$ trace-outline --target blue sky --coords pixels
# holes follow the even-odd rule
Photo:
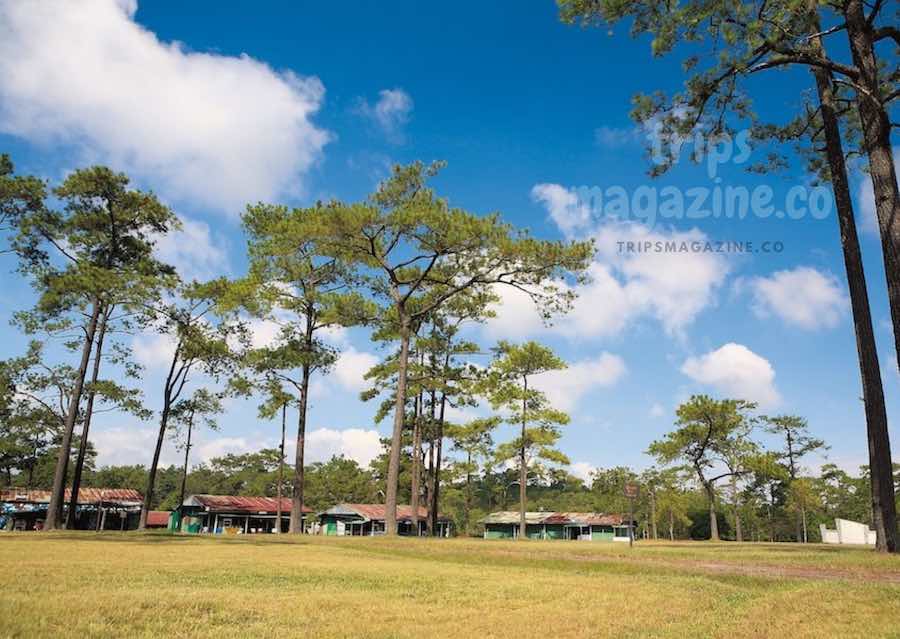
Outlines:
[[[138,186],[156,191],[185,220],[185,235],[162,242],[161,253],[193,276],[240,275],[245,264],[238,217],[245,203],[262,200],[298,205],[333,197],[349,200],[365,197],[395,162],[447,160],[434,186],[454,204],[479,213],[497,211],[540,237],[597,237],[601,250],[575,312],[549,329],[541,327],[523,301],[509,294],[496,322],[472,332],[486,347],[499,337],[544,340],[572,364],[568,371],[543,382],[551,398],[573,415],[561,443],[580,474],[595,466],[650,464],[641,451],[670,428],[677,403],[696,391],[759,400],[767,412],[800,413],[831,446],[830,459],[850,469],[866,462],[865,429],[836,217],[661,220],[651,227],[586,212],[577,189],[620,187],[629,195],[653,187],[769,186],[779,203],[792,187],[810,185],[800,166],[787,176],[750,176],[733,160],[718,166],[716,183],[705,167],[682,161],[666,177],[650,180],[642,135],[629,120],[630,97],[640,91],[677,90],[683,80],[677,58],[652,60],[647,41],[631,41],[624,29],[583,29],[559,24],[553,2],[459,3],[426,7],[419,3],[347,3],[96,2],[81,7],[0,3],[0,150],[11,154],[19,170],[57,180],[74,167],[98,161],[128,172]],[[361,373],[381,354],[361,329],[334,336],[344,354],[335,372],[312,395],[310,457],[318,460],[336,452],[368,460],[388,426],[372,424],[374,407],[357,401]],[[855,175],[861,233],[890,416],[899,417],[900,380],[895,367],[879,246],[864,182]],[[275,444],[277,424],[258,420],[252,404],[234,402],[221,420],[221,432],[201,434],[198,459]],[[94,430],[101,463],[147,463],[154,427],[106,414]],[[780,253],[623,253],[616,242],[639,239],[783,243]],[[812,78],[800,71],[774,73],[751,84],[761,113],[777,119],[797,107]],[[0,297],[0,358],[19,354],[27,341],[5,322],[29,301],[29,292],[6,257],[0,264],[6,273]],[[148,368],[144,390],[149,407],[159,404],[160,368],[167,345],[150,335],[133,337],[136,352]],[[168,443],[163,461],[175,461],[175,448]],[[900,434],[893,424],[894,451]]]

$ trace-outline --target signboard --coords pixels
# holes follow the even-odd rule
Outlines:
[[[629,482],[624,484],[623,492],[625,497],[629,499],[634,499],[638,498],[639,494],[639,484]]]

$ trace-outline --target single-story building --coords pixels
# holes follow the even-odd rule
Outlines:
[[[131,530],[137,528],[143,499],[141,493],[133,489],[111,488],[97,488],[81,487],[78,493],[78,503],[74,528],[85,530]],[[8,488],[0,490],[0,529],[29,531],[42,529],[46,517],[50,499],[50,491],[15,488]],[[65,516],[71,494],[70,490],[66,488],[63,512]]]
[[[350,504],[344,503],[335,505],[318,515],[320,533],[326,535],[351,536],[371,536],[385,533],[385,504]],[[398,505],[396,513],[397,518],[398,534],[411,536],[415,534],[412,523],[412,508],[408,505]],[[439,514],[437,524],[437,535],[443,537],[450,537],[450,519]],[[418,536],[427,534],[427,510],[423,507],[418,508]]]
[[[613,514],[565,512],[526,512],[526,534],[529,539],[553,539],[595,541],[629,541],[629,527],[634,528],[637,522],[629,524],[627,516]],[[518,539],[520,524],[520,513],[516,511],[501,511],[490,514],[482,520],[485,539]]]
[[[278,512],[278,499],[271,497],[196,494],[185,499],[180,512],[180,522],[175,522],[174,527],[186,532],[196,533],[233,534],[271,533],[276,531]],[[292,502],[291,497],[281,497],[281,532],[288,532]],[[303,513],[304,522],[312,510],[304,506]]]
[[[835,520],[835,529],[831,530],[827,528],[825,524],[820,524],[820,532],[823,543],[830,544],[844,544],[875,545],[877,537],[876,531],[869,529],[867,524],[839,518]]]

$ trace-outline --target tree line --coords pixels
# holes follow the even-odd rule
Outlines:
[[[623,491],[626,483],[636,483],[642,488],[635,506],[638,537],[650,539],[711,539],[715,525],[716,538],[745,541],[820,542],[819,524],[832,527],[835,517],[872,522],[869,468],[863,466],[855,476],[831,463],[824,463],[816,473],[803,466],[804,457],[827,450],[825,443],[811,436],[804,420],[795,416],[746,416],[754,421],[750,428],[782,444],[768,451],[751,437],[744,437],[741,463],[731,462],[736,473],[717,478],[727,467],[713,475],[703,471],[705,481],[713,480],[713,506],[711,510],[709,493],[689,459],[678,456],[668,465],[666,447],[689,440],[694,417],[717,405],[715,401],[703,397],[690,399],[678,411],[691,421],[650,446],[659,463],[639,472],[624,466],[594,469],[584,478],[576,477],[562,465],[534,465],[528,469],[528,510],[623,513],[630,508]],[[475,421],[449,429],[450,454],[446,455],[438,511],[451,519],[456,534],[480,536],[484,530],[480,522],[490,512],[519,508],[519,469],[506,463],[484,422]],[[193,466],[185,476],[182,465],[159,468],[153,509],[174,510],[186,494],[201,493],[275,497],[280,489],[290,493],[293,488],[294,467],[287,463],[287,479],[281,482],[283,454],[277,449],[264,449],[251,453],[224,455]],[[305,504],[317,513],[337,503],[376,503],[383,500],[391,439],[384,439],[382,453],[366,468],[341,455],[305,466]],[[2,484],[41,489],[51,488],[58,449],[51,443],[23,463],[22,471],[5,465]],[[95,467],[95,452],[89,445],[83,480],[89,485],[143,490],[149,471],[144,465]],[[405,436],[399,500],[412,502],[412,436]],[[735,444],[728,440],[744,434],[747,424],[717,432],[712,448],[724,451]],[[900,490],[900,465],[894,465],[893,484]],[[717,404],[728,412],[739,403],[726,401]],[[709,450],[699,464],[714,460],[716,453]],[[428,502],[429,492],[423,488],[423,499]]]
[[[76,170],[52,190],[37,177],[16,175],[10,158],[0,159],[0,220],[21,274],[33,284],[38,303],[14,315],[17,327],[35,338],[26,354],[3,363],[3,440],[16,455],[47,439],[57,448],[46,528],[62,527],[64,487],[72,482],[71,515],[90,450],[89,429],[94,412],[120,409],[158,422],[158,434],[147,472],[141,527],[156,496],[161,448],[167,436],[183,433],[186,470],[193,428],[201,422],[212,426],[226,396],[259,396],[261,416],[286,418],[288,406],[297,413],[296,454],[292,471],[292,530],[299,533],[305,486],[304,450],[310,380],[331,368],[338,354],[326,335],[342,327],[365,326],[392,351],[370,374],[366,398],[380,403],[378,415],[392,424],[383,477],[387,534],[396,533],[395,509],[402,490],[434,512],[440,501],[445,444],[459,427],[466,432],[458,451],[468,460],[477,455],[501,420],[515,425],[518,437],[497,446],[494,456],[516,470],[523,527],[529,471],[567,462],[555,445],[568,416],[554,409],[534,385],[533,377],[565,365],[542,344],[497,344],[489,365],[478,370],[466,361],[476,347],[462,339],[459,326],[488,318],[499,290],[509,286],[527,294],[547,321],[568,310],[594,252],[590,242],[541,241],[503,221],[498,214],[479,216],[452,206],[428,186],[441,164],[398,166],[370,197],[358,202],[329,201],[298,209],[268,204],[249,205],[242,218],[250,267],[240,279],[189,283],[154,254],[155,241],[179,228],[177,217],[152,194],[131,188],[128,178],[103,167]],[[891,147],[891,111],[898,96],[896,59],[881,54],[900,40],[882,1],[843,0],[805,3],[765,0],[755,2],[560,0],[562,20],[587,25],[629,21],[633,35],[650,34],[655,55],[667,55],[687,41],[685,90],[671,97],[660,93],[636,97],[633,115],[638,122],[659,125],[664,159],[650,171],[659,175],[677,162],[684,140],[701,131],[707,140],[734,134],[740,123],[749,123],[756,146],[796,144],[810,172],[833,185],[857,342],[868,438],[870,511],[881,551],[897,551],[896,502],[882,383],[844,156],[864,156],[872,180],[898,363],[900,358],[900,199]],[[755,449],[749,436],[753,406],[741,400],[696,399],[679,409],[677,430],[648,449],[663,464],[687,463],[707,500],[711,537],[718,535],[717,498],[723,480],[735,491],[776,459]],[[753,111],[748,79],[774,69],[810,69],[815,91],[801,96],[804,108],[788,124],[762,121]],[[174,345],[152,413],[134,386],[141,375],[126,338],[138,331],[156,330]],[[477,400],[489,402],[498,416],[459,426],[446,421],[447,409]],[[280,325],[275,342],[254,348],[251,326],[261,319]],[[71,350],[71,361],[51,365],[43,356],[47,339]],[[771,171],[790,165],[775,151],[752,170]],[[826,51],[826,44],[844,35],[850,62]],[[124,371],[125,384],[114,383],[105,374],[111,368]]]

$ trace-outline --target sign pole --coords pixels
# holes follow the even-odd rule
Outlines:
[[[623,490],[624,495],[629,501],[629,519],[628,523],[629,539],[629,548],[633,548],[634,534],[634,502],[639,494],[639,485],[632,482],[624,483]]]
[[[634,534],[633,525],[634,519],[633,515],[634,505],[634,497],[629,500],[629,548],[633,548]]]

